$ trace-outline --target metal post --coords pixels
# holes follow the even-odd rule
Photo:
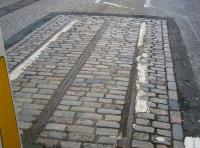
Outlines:
[[[0,31],[0,148],[22,148],[21,140],[20,138],[19,131],[16,118],[14,103],[12,94],[11,87],[10,83],[8,70],[6,60],[6,55],[3,42],[1,30]]]

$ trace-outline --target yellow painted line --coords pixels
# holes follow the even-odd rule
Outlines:
[[[138,42],[137,46],[140,47],[143,45],[144,38],[146,31],[146,23],[144,22],[142,22],[140,28],[139,36],[138,41]]]
[[[2,146],[4,148],[20,148],[21,144],[20,140],[19,133],[17,125],[17,121],[16,119],[13,101],[12,94],[9,81],[7,68],[5,59],[2,55],[2,57],[0,57],[0,130]]]

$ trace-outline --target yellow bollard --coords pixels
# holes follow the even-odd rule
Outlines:
[[[7,66],[6,61],[6,57],[4,49],[1,31],[0,32],[0,148],[20,148],[22,147],[18,129],[15,111],[12,94],[9,78]]]

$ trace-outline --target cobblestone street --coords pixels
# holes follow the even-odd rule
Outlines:
[[[20,131],[24,145],[43,147],[82,148],[112,148],[116,147],[149,148],[183,148],[183,133],[180,110],[178,100],[177,89],[172,60],[167,19],[163,18],[152,18],[116,16],[80,15],[60,15],[54,17],[28,35],[22,40],[7,50],[8,65],[12,82],[13,93]]]

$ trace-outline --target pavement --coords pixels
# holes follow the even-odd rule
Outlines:
[[[42,0],[14,8],[16,2],[3,8],[13,8],[0,17],[0,22],[4,37],[11,80],[20,130],[25,147],[35,146],[42,147],[148,147],[183,147],[184,137],[186,137],[185,142],[198,146],[199,138],[190,140],[190,137],[199,137],[200,133],[199,94],[199,69],[198,14],[198,2],[176,1],[133,1],[127,0],[122,2],[117,0],[107,1],[96,0],[80,1],[60,0],[56,1],[50,0]]]
[[[183,131],[181,121],[180,108],[178,104],[177,88],[174,73],[168,34],[167,24],[167,20],[155,18],[150,19],[146,18],[107,16],[69,15],[58,15],[44,25],[37,29],[7,51],[8,65],[10,72],[20,132],[25,145],[35,145],[39,144],[46,147],[108,147],[162,147],[164,146],[183,147]]]

